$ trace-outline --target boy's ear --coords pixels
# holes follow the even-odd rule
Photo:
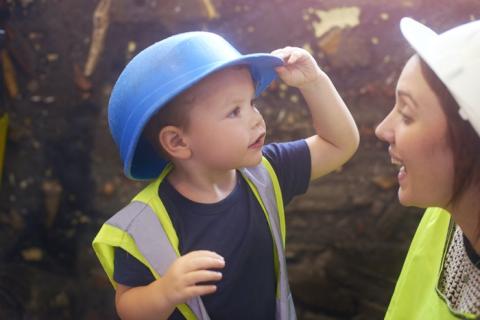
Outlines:
[[[185,160],[191,157],[191,151],[189,147],[184,138],[183,131],[181,128],[174,126],[166,126],[158,133],[159,142],[164,150],[173,158],[178,159]]]

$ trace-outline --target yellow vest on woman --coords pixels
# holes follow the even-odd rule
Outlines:
[[[478,315],[454,313],[449,306],[448,302],[439,289],[444,261],[454,229],[454,224],[449,213],[441,208],[427,208],[414,236],[389,306],[385,318],[389,320],[437,320],[460,319],[478,319]]]

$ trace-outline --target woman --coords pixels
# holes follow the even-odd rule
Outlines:
[[[386,315],[386,319],[476,319],[480,317],[480,88],[480,21],[471,22],[457,27],[439,35],[423,25],[409,18],[403,18],[400,25],[402,33],[416,52],[407,62],[399,78],[396,90],[396,103],[392,110],[376,129],[376,135],[389,144],[389,151],[392,163],[399,166],[398,179],[399,183],[398,198],[403,205],[427,208],[414,237]]]

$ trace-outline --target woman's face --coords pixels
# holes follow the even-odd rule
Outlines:
[[[389,143],[389,151],[392,163],[399,167],[397,178],[399,183],[398,197],[401,203],[406,206],[428,207],[433,206],[446,207],[452,195],[454,176],[454,169],[453,154],[447,139],[447,120],[437,97],[427,83],[421,71],[419,56],[414,55],[406,64],[399,78],[396,90],[396,102],[392,110],[376,129],[375,133],[378,138]]]

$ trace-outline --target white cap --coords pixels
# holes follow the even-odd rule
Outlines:
[[[449,90],[452,95],[460,107],[459,112],[462,118],[469,121],[480,137],[480,21],[473,21],[453,28],[441,34],[437,34],[429,28],[418,22],[410,18],[402,18],[400,25],[401,31],[412,47],[429,66]]]

